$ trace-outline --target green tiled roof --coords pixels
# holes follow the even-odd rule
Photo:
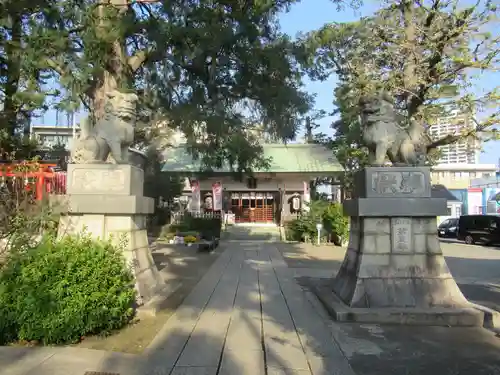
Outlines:
[[[263,147],[264,158],[270,158],[270,168],[266,170],[257,170],[254,172],[289,173],[293,172],[306,173],[324,173],[326,174],[343,171],[341,166],[332,154],[332,151],[321,145],[311,144],[264,144]],[[200,163],[194,160],[188,152],[185,146],[169,147],[164,153],[164,164],[162,168],[163,172],[194,173],[200,171]],[[225,173],[229,172],[229,168],[223,168],[214,171],[221,173]]]

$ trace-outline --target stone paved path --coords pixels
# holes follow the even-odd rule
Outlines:
[[[294,279],[273,239],[251,241],[239,239],[229,243],[225,252],[221,255],[172,316],[147,349],[141,356],[82,349],[66,348],[17,349],[0,348],[0,375],[84,375],[86,371],[102,371],[123,375],[294,375],[355,375],[334,339],[325,314],[310,301]]]
[[[434,375],[500,375],[500,340],[491,332],[478,328],[415,327],[383,326],[364,324],[339,324],[330,320],[314,298],[298,286],[293,276],[330,274],[335,272],[340,249],[307,247],[272,242],[273,236],[255,236],[259,241],[244,240],[244,232],[239,239],[227,242],[227,250],[220,256],[159,333],[146,352],[142,356],[72,348],[47,348],[33,349],[0,347],[0,375],[83,375],[88,371],[101,371],[122,375],[258,375],[262,374],[309,375],[419,375],[424,373]],[[455,248],[452,254],[458,258],[467,257]],[[484,277],[483,268],[475,273]]]
[[[271,242],[243,241],[230,247],[220,257],[148,348],[150,355],[150,364],[158,372],[169,373],[165,367],[171,367],[171,375],[189,374],[218,375],[234,374],[271,375],[283,374],[318,375],[336,374],[349,375],[354,374],[335,342],[324,320],[313,307],[295,281],[275,244]]]

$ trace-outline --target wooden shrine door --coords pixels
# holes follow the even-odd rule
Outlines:
[[[276,201],[273,193],[267,192],[233,192],[231,195],[231,209],[235,216],[235,222],[240,223],[248,222],[255,223],[274,223],[276,207]]]

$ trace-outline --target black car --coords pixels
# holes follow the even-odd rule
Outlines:
[[[459,219],[457,218],[451,218],[444,220],[438,227],[438,236],[441,237],[449,237],[456,238],[457,236],[457,227]]]
[[[464,215],[459,218],[457,236],[458,240],[464,241],[468,244],[473,244],[477,242],[488,244],[500,243],[500,217],[496,215]]]

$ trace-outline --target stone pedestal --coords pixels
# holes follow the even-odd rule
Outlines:
[[[430,168],[372,167],[359,172],[357,176],[355,198],[344,203],[344,212],[350,216],[351,227],[349,244],[342,266],[335,279],[319,287],[318,295],[337,320],[385,323],[474,326],[482,324],[482,314],[471,306],[459,289],[446,264],[437,235],[436,216],[447,213],[447,200],[431,198]]]
[[[143,170],[131,165],[101,164],[69,164],[68,168],[67,189],[67,214],[61,216],[58,232],[59,237],[69,234],[77,234],[85,231],[96,238],[109,239],[117,243],[124,240],[126,246],[124,255],[127,262],[133,269],[136,279],[136,286],[138,293],[139,304],[149,303],[166,286],[153,260],[149,246],[146,225],[146,216],[154,212],[154,199],[143,196],[143,187],[144,181]]]

